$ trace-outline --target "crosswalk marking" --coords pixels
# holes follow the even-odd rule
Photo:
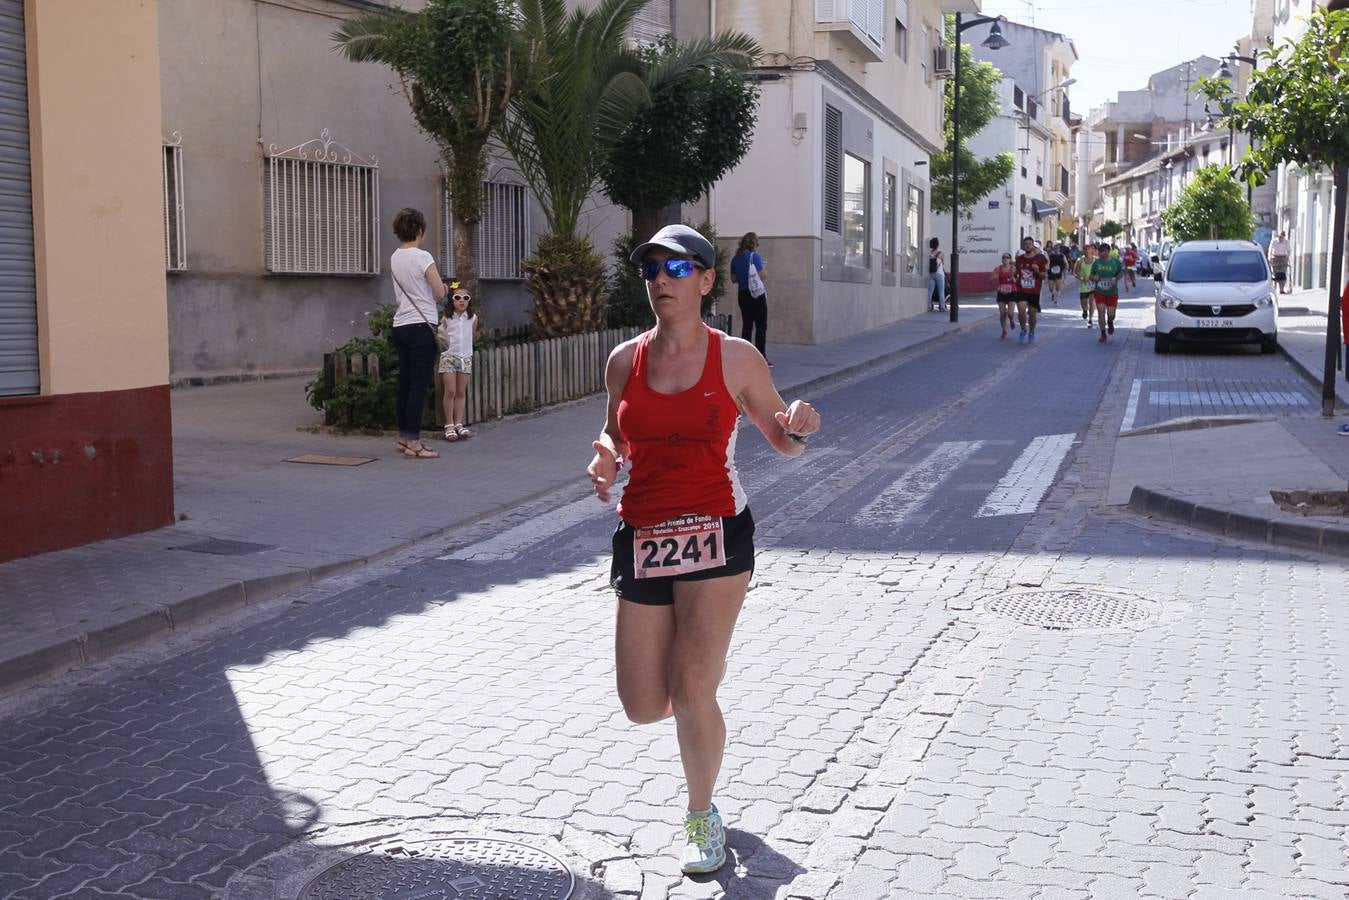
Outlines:
[[[1294,406],[1310,405],[1310,401],[1304,396],[1292,391],[1244,391],[1235,397],[1223,391],[1207,390],[1203,391],[1150,391],[1149,402],[1155,406],[1191,405],[1225,406],[1251,405],[1256,404]]]
[[[857,513],[856,520],[867,523],[898,522],[913,512],[954,472],[955,468],[976,452],[983,445],[982,441],[942,443],[927,456],[905,472]]]
[[[1075,434],[1037,435],[1030,443],[984,501],[976,516],[982,518],[1035,512],[1050,487],[1059,468],[1074,443]]]

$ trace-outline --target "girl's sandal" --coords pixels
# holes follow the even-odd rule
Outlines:
[[[411,459],[432,459],[439,458],[440,454],[422,445],[414,449],[409,445],[404,451],[405,457]]]
[[[463,425],[457,425],[455,428],[458,438],[467,439],[474,436],[474,432],[465,426]]]
[[[459,439],[459,435],[454,425],[446,424],[444,432],[444,439],[448,442],[454,442]]]
[[[409,444],[407,440],[403,438],[399,438],[396,443],[396,452],[405,453],[408,449]]]

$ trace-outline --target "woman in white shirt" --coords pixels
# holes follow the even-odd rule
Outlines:
[[[438,458],[439,454],[423,445],[420,439],[420,429],[428,392],[433,380],[438,351],[435,328],[438,317],[438,301],[446,296],[448,289],[439,276],[433,257],[421,247],[427,229],[423,213],[411,208],[404,208],[394,217],[393,230],[402,243],[392,255],[390,262],[397,306],[393,322],[392,339],[398,357],[398,382],[396,405],[399,433],[398,448],[407,458],[420,459]]]

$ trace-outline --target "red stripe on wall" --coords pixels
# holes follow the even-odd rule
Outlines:
[[[173,522],[173,487],[170,388],[166,385],[132,390],[0,399],[0,562],[161,527]]]

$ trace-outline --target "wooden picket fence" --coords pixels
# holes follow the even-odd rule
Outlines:
[[[528,343],[513,343],[475,350],[466,407],[467,425],[579,398],[604,390],[605,364],[612,348],[646,330],[635,326]],[[325,354],[326,395],[331,396],[332,385],[345,379],[349,373],[368,373],[377,382],[381,377],[377,354]],[[437,372],[428,403],[428,419],[438,424],[445,423],[441,377]],[[709,326],[727,332],[733,323],[729,314],[704,317]]]

